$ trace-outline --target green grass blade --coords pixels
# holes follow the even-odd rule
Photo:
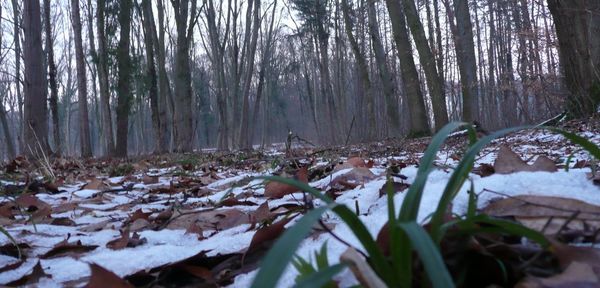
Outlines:
[[[520,236],[527,238],[536,242],[545,248],[551,244],[543,234],[539,232],[526,227],[518,223],[506,220],[495,218],[485,215],[478,215],[472,219],[472,221],[479,224],[486,224],[498,227],[507,234]]]
[[[438,288],[446,288],[455,287],[453,280],[448,271],[440,253],[437,247],[431,239],[428,233],[419,225],[413,221],[411,222],[403,222],[398,224],[398,227],[402,229],[410,240],[413,248],[417,251],[427,273],[432,286]]]
[[[345,205],[336,205],[338,206],[333,206],[332,211],[338,215],[352,230],[354,234],[361,243],[369,255],[373,269],[377,272],[380,277],[386,281],[390,281],[393,277],[393,273],[386,260],[382,252],[379,248],[368,230],[358,216]],[[276,181],[293,186],[314,196],[331,205],[335,202],[330,198],[314,188],[305,183],[292,179],[275,176],[261,176],[254,179],[262,179],[272,181]]]
[[[435,242],[440,242],[440,234],[439,227],[442,225],[445,214],[449,205],[461,188],[468,177],[476,157],[480,150],[492,141],[497,138],[505,135],[514,132],[527,128],[529,126],[522,127],[510,128],[498,131],[481,139],[469,148],[455,169],[446,186],[439,202],[437,208],[432,217],[431,224],[431,234]]]
[[[336,264],[311,274],[308,277],[304,278],[298,283],[293,287],[297,288],[312,288],[323,287],[330,282],[333,277],[337,274],[341,272],[347,265],[343,263],[339,263],[341,264]]]
[[[18,259],[21,259],[22,256],[20,248],[16,240],[11,236],[9,232],[2,227],[0,227],[0,233],[4,234],[15,247],[16,247],[18,255]]]
[[[432,139],[422,158],[421,159],[417,173],[417,176],[406,193],[401,209],[399,219],[401,221],[412,221],[416,219],[418,213],[424,187],[433,165],[437,153],[451,132],[466,124],[461,122],[452,122],[443,127]]]
[[[296,250],[301,242],[302,242],[311,230],[313,225],[320,219],[321,215],[332,207],[329,205],[314,209],[307,213],[281,236],[267,254],[264,259],[260,269],[257,274],[253,282],[251,287],[255,288],[268,287],[275,287],[278,281],[288,264],[292,259]]]
[[[600,160],[600,147],[591,142],[585,138],[570,132],[564,131],[564,130],[552,127],[540,127],[560,134],[574,143],[577,144],[589,152],[591,155]]]

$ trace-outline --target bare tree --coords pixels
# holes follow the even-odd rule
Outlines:
[[[600,31],[600,1],[592,0],[548,0],[548,6],[553,16],[560,47],[560,57],[566,84],[572,94],[569,98],[567,108],[574,117],[588,116],[596,113],[600,102],[600,38],[596,36]]]
[[[8,156],[11,159],[16,156],[15,146],[14,148],[13,140],[10,129],[8,123],[5,110],[4,109],[4,99],[5,91],[0,91],[0,124],[2,125],[2,129],[5,137],[5,140]],[[2,31],[0,31],[0,55],[2,55],[2,45],[3,35]],[[2,27],[2,7],[0,4],[0,27]],[[0,57],[0,66],[2,63],[3,57]],[[1,88],[4,90],[7,88],[3,87]]]
[[[175,86],[175,102],[174,121],[173,125],[175,130],[175,150],[181,152],[190,152],[192,149],[192,142],[190,138],[193,132],[192,127],[193,122],[191,109],[192,105],[191,71],[189,54],[194,25],[195,26],[199,12],[197,8],[197,0],[171,0],[175,13],[177,36],[175,52],[174,80]]]
[[[105,29],[106,28],[105,21],[106,16],[105,12],[106,8],[106,4],[105,0],[98,0],[97,3],[96,20],[98,43],[98,57],[97,66],[100,95],[100,105],[103,141],[105,155],[110,156],[114,154],[115,150],[113,130],[111,117],[108,67],[107,35]]]
[[[74,35],[76,59],[78,100],[79,128],[80,133],[81,157],[91,157],[92,155],[90,140],[89,120],[87,100],[87,81],[84,54],[82,40],[82,29],[79,4],[79,0],[71,0],[71,14]]]
[[[130,45],[130,35],[132,0],[124,0],[120,2],[119,20],[120,30],[120,36],[117,51],[118,78],[117,83],[118,104],[117,105],[117,137],[116,156],[122,157],[126,157],[128,149],[129,119],[129,115],[132,97],[130,84],[132,72],[131,66]]]
[[[45,44],[47,56],[48,74],[49,79],[50,96],[49,101],[52,118],[54,149],[56,154],[61,154],[62,149],[62,145],[60,137],[60,129],[58,109],[58,96],[57,71],[54,56],[53,36],[52,32],[50,0],[44,0],[44,25],[46,41]]]
[[[412,49],[405,20],[400,3],[394,0],[386,0],[389,15],[392,22],[393,33],[395,42],[398,52],[398,56],[400,60],[400,70],[409,108],[410,120],[410,134],[414,136],[429,134],[430,132],[424,101],[424,97],[421,88],[417,70],[414,61]]]
[[[25,97],[24,114],[24,124],[25,126],[23,147],[20,148],[24,153],[32,156],[41,157],[40,153],[48,154],[51,151],[48,144],[48,128],[47,121],[46,88],[44,60],[42,45],[42,32],[40,4],[39,1],[24,1],[23,25],[24,33],[24,58],[25,78],[24,93]]]
[[[405,16],[416,46],[421,64],[425,72],[427,85],[431,96],[434,118],[434,126],[436,131],[440,129],[448,123],[448,116],[442,79],[440,76],[441,71],[437,71],[435,58],[425,36],[425,34],[414,0],[404,0],[402,2]]]

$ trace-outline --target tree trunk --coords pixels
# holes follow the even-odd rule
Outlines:
[[[18,142],[20,147],[22,148],[25,146],[24,141],[25,124],[24,111],[23,112],[24,106],[23,97],[21,87],[21,59],[22,55],[20,35],[21,30],[19,5],[17,0],[12,0],[13,14],[13,31],[15,58],[15,82],[17,103],[18,107],[20,124],[18,128]],[[21,153],[28,153],[28,151],[21,150]]]
[[[275,21],[275,16],[277,9],[277,5],[278,1],[275,0],[273,4],[272,13],[266,40],[264,46],[264,50],[261,61],[259,75],[259,82],[258,82],[256,98],[254,104],[252,116],[252,120],[250,124],[249,130],[250,134],[249,142],[252,143],[255,137],[256,126],[258,122],[258,116],[260,108],[260,104],[265,84],[265,76],[267,69],[270,65],[269,63],[271,59],[271,50],[275,43],[272,43],[273,37],[273,30]]]
[[[403,0],[402,2],[406,19],[415,43],[419,55],[420,61],[425,73],[427,85],[431,96],[435,124],[434,125],[436,131],[440,129],[448,123],[448,113],[446,105],[444,89],[444,84],[440,75],[443,71],[437,71],[435,59],[427,41],[425,34],[414,0]]]
[[[572,95],[567,102],[567,108],[573,117],[585,117],[596,113],[600,102],[600,74],[597,69],[600,65],[600,37],[596,36],[600,34],[600,1],[594,0],[548,0],[548,6],[553,16],[560,49],[560,60],[567,86]]]
[[[81,152],[82,157],[92,157],[90,140],[89,119],[87,101],[87,83],[85,62],[84,55],[81,32],[82,29],[80,17],[79,0],[71,0],[72,17],[72,21],[75,45],[77,77],[79,118],[79,125]]]
[[[372,85],[369,75],[369,68],[364,54],[361,50],[358,42],[354,36],[353,31],[353,21],[351,17],[352,12],[348,2],[348,0],[342,0],[342,9],[346,33],[352,50],[355,57],[360,79],[364,89],[364,94],[362,98],[366,100],[366,114],[368,126],[366,138],[365,140],[374,140],[376,135],[375,134],[377,125],[376,122],[374,104],[374,97]]]
[[[241,121],[239,131],[239,148],[245,150],[250,150],[252,147],[249,137],[250,131],[249,132],[250,111],[249,107],[250,105],[249,101],[252,76],[254,72],[254,66],[257,42],[260,24],[260,12],[261,0],[254,0],[253,25],[251,40],[249,47],[248,45],[247,59],[246,72],[244,84],[242,110]]]
[[[25,83],[24,87],[25,97],[24,113],[25,127],[23,147],[20,149],[27,155],[39,158],[51,152],[48,143],[47,109],[45,69],[43,59],[41,14],[39,1],[24,1],[23,27],[24,31],[24,51]]]
[[[164,17],[164,8],[162,0],[157,0],[159,33],[157,33],[153,20],[151,25],[157,59],[158,69],[158,82],[159,92],[158,99],[159,103],[158,107],[159,111],[159,122],[161,131],[163,131],[162,140],[160,138],[162,151],[158,152],[166,152],[170,151],[169,146],[171,135],[172,127],[169,127],[169,111],[173,112],[169,108],[170,99],[172,99],[172,92],[166,70],[166,57],[165,38]]]
[[[162,128],[164,124],[161,123],[161,119],[159,107],[159,101],[157,77],[155,63],[153,36],[153,31],[152,27],[154,24],[154,19],[150,0],[142,0],[142,7],[144,31],[145,49],[146,53],[147,67],[146,73],[147,77],[146,81],[148,86],[150,102],[152,114],[152,123],[156,138],[154,151],[157,153],[161,153],[166,150],[162,146],[164,143],[163,139],[165,138],[164,133],[165,132]]]
[[[4,91],[1,92],[3,93],[0,97],[0,124],[2,125],[2,129],[5,137],[5,141],[7,150],[8,158],[11,159],[15,158],[16,154],[15,148],[13,143],[13,139],[11,133],[8,123],[5,110],[4,109]],[[2,27],[1,23],[2,21],[2,6],[0,6],[0,27]],[[2,47],[2,33],[0,33],[0,47]],[[0,66],[2,63],[1,58],[0,60]]]
[[[448,0],[444,0],[444,4],[446,8],[448,15],[451,20],[450,25],[454,38],[457,62],[461,79],[463,109],[462,118],[463,121],[471,122],[477,119],[477,101],[478,97],[477,78],[477,72],[472,25],[470,17],[469,9],[467,0],[454,0],[454,10],[449,6]],[[454,22],[456,18],[456,25]]]
[[[191,152],[193,147],[190,138],[192,135],[192,99],[191,76],[189,50],[193,27],[195,22],[196,14],[196,0],[191,0],[191,6],[189,0],[173,0],[172,2],[175,13],[177,36],[175,52],[175,65],[174,69],[175,79],[175,113],[174,117],[175,141],[175,149],[179,152]]]
[[[400,61],[400,67],[404,91],[406,93],[410,117],[410,130],[409,134],[413,136],[426,135],[430,133],[430,130],[426,113],[424,99],[421,89],[417,70],[414,62],[413,53],[408,33],[404,16],[399,2],[395,0],[386,0],[388,11],[392,24],[393,33]]]
[[[105,30],[105,14],[106,4],[105,0],[97,0],[97,17],[96,21],[98,38],[98,56],[97,67],[100,93],[101,119],[103,136],[104,152],[106,156],[110,156],[114,155],[115,150],[112,120],[110,106],[110,98],[108,74],[108,63],[107,36]]]
[[[375,0],[368,0],[367,7],[369,22],[369,29],[370,33],[378,69],[383,86],[383,92],[385,97],[387,117],[387,121],[390,126],[390,131],[393,136],[400,136],[400,122],[398,102],[396,99],[394,83],[393,82],[393,78],[387,66],[387,61],[379,30],[379,25],[376,14],[375,5]]]
[[[117,53],[118,76],[117,85],[118,102],[117,111],[117,139],[116,156],[121,157],[127,157],[129,124],[129,112],[132,98],[130,85],[131,77],[131,60],[129,52],[130,48],[130,36],[131,16],[132,0],[124,0],[120,2],[119,22],[120,28],[120,36]]]
[[[52,25],[51,26],[50,0],[44,0],[44,17],[46,41],[46,47],[48,71],[50,94],[49,103],[52,116],[53,134],[53,139],[55,147],[55,153],[60,155],[62,150],[62,144],[60,138],[60,129],[58,109],[58,95],[57,74],[57,70],[54,58],[53,44]]]

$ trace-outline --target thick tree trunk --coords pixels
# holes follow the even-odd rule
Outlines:
[[[45,42],[47,57],[50,94],[49,103],[52,116],[53,134],[54,148],[56,154],[60,155],[62,150],[62,145],[60,137],[60,128],[58,110],[58,93],[57,74],[57,70],[54,58],[53,43],[53,37],[52,33],[50,0],[44,0],[44,19],[46,42]]]
[[[191,152],[193,142],[189,140],[193,133],[192,128],[193,123],[192,116],[192,98],[191,75],[189,51],[193,28],[196,15],[196,0],[191,0],[191,6],[189,0],[173,0],[172,2],[175,13],[177,36],[175,52],[175,65],[174,69],[175,79],[175,108],[174,112],[175,146],[176,151],[181,152]]]
[[[132,0],[124,0],[120,2],[119,22],[120,26],[120,36],[117,53],[118,76],[117,85],[118,102],[117,111],[117,139],[116,156],[121,157],[127,157],[128,146],[129,118],[129,112],[132,98],[130,85],[131,77],[131,61],[129,52],[130,48],[130,33]]]
[[[597,109],[600,102],[600,74],[598,70],[600,66],[600,22],[600,1],[594,0],[548,0],[548,6],[553,16],[560,48],[560,59],[566,84],[572,95],[568,100],[568,111],[575,117],[584,117],[597,113]]]
[[[103,136],[104,152],[106,156],[110,156],[114,155],[115,149],[110,103],[110,97],[108,75],[108,63],[107,36],[105,30],[105,14],[106,4],[105,0],[97,0],[97,17],[96,21],[98,38],[98,58],[97,67],[100,93],[101,119]]]
[[[21,150],[26,154],[38,158],[51,152],[48,143],[47,109],[45,69],[43,60],[42,39],[42,31],[40,5],[39,1],[24,1],[23,27],[24,31],[24,61],[25,73],[24,90],[25,94],[24,117],[24,141]]]
[[[423,94],[420,87],[420,83],[417,70],[414,62],[413,53],[403,13],[399,3],[395,0],[386,0],[388,10],[392,24],[392,28],[400,62],[400,66],[401,74],[404,86],[404,92],[406,93],[410,117],[410,134],[414,136],[430,134],[430,130],[426,113]]]
[[[81,157],[91,157],[92,155],[90,139],[89,121],[87,99],[87,82],[86,71],[81,31],[82,29],[80,17],[79,0],[71,0],[72,17],[72,21],[75,45],[77,77],[79,118],[79,125],[81,152]]]
[[[444,89],[444,84],[440,75],[443,71],[437,71],[435,59],[427,41],[425,34],[414,0],[404,0],[402,2],[405,16],[416,46],[421,64],[425,72],[427,85],[431,96],[435,124],[434,125],[436,131],[440,129],[448,123],[448,113],[446,105]]]

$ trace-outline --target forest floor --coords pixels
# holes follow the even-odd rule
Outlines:
[[[30,159],[18,158],[5,165],[0,177],[2,186],[0,209],[0,225],[18,244],[18,250],[6,235],[0,235],[0,285],[29,285],[39,287],[83,286],[88,283],[93,287],[175,287],[249,286],[265,253],[276,238],[299,218],[288,216],[303,213],[309,208],[323,203],[285,185],[252,178],[272,174],[296,178],[320,190],[357,213],[374,238],[387,221],[388,207],[383,187],[389,175],[394,181],[396,210],[400,207],[407,189],[415,178],[420,160],[431,138],[391,140],[350,146],[321,148],[297,147],[287,150],[282,147],[248,153],[203,153],[183,155],[150,156],[132,160]],[[488,215],[510,219],[553,236],[582,249],[587,249],[597,241],[600,227],[600,177],[595,175],[597,164],[586,152],[559,135],[543,130],[526,130],[497,139],[480,153],[470,177],[453,202],[452,212],[461,216],[467,212],[471,182],[477,197],[477,207]],[[349,245],[363,249],[350,228],[333,213],[327,213],[300,246],[296,254],[308,261],[325,243],[329,263],[336,263]],[[466,135],[456,134],[450,138],[435,160],[435,168],[428,178],[418,217],[421,224],[434,211],[451,174],[467,145]],[[597,287],[600,282],[585,271],[600,271],[600,250],[569,250],[567,256],[559,257],[562,273],[557,273],[552,283],[564,284],[575,279]],[[560,125],[600,146],[600,123],[591,121],[573,121]],[[334,277],[340,287],[354,286],[358,282],[351,270],[347,269]],[[278,282],[280,287],[292,287],[298,272],[291,264]],[[569,278],[565,257],[589,269]],[[582,251],[587,251],[584,259],[573,256]]]

